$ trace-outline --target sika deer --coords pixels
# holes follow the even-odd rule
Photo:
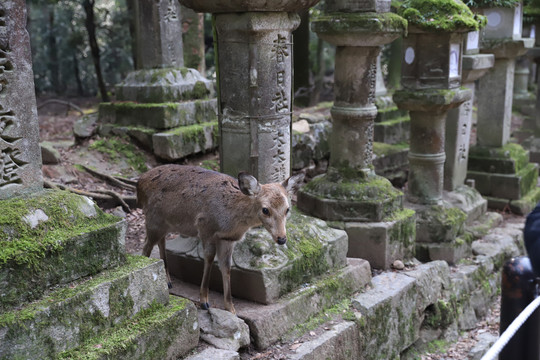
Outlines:
[[[252,227],[263,225],[277,244],[282,245],[286,243],[286,218],[291,206],[289,196],[297,190],[304,178],[303,173],[292,177],[281,183],[261,184],[252,176],[246,173],[240,173],[237,180],[227,175],[193,166],[165,165],[151,170],[141,176],[137,185],[137,199],[145,214],[147,235],[143,250],[144,255],[149,256],[153,248],[157,244],[166,269],[165,236],[169,233],[173,232],[192,237],[197,236],[202,241],[204,252],[204,269],[200,292],[201,308],[208,309],[208,291],[210,271],[216,252],[218,258],[223,284],[225,306],[226,310],[236,313],[231,299],[230,276],[234,244]],[[171,288],[169,273],[167,269],[168,284]]]

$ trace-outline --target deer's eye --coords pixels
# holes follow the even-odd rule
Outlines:
[[[290,212],[290,208],[287,208],[286,213],[287,214],[291,213]]]
[[[262,208],[262,210],[263,214],[268,216],[270,213],[269,209],[267,208]]]

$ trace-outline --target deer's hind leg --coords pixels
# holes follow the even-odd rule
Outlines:
[[[159,249],[160,257],[163,260],[166,272],[167,278],[167,284],[169,289],[172,288],[172,283],[171,281],[167,264],[167,258],[165,248],[165,239],[166,233],[162,232],[164,231],[150,229],[149,230],[147,226],[147,235],[143,247],[142,254],[145,256],[150,257],[152,250],[157,243]]]
[[[204,268],[203,275],[201,283],[200,292],[200,305],[202,309],[207,310],[210,308],[208,301],[209,284],[211,272],[211,268],[215,257],[216,251],[216,243],[214,239],[208,240],[202,240],[203,245],[204,255]]]

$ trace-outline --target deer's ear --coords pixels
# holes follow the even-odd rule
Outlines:
[[[293,195],[299,189],[303,182],[305,175],[304,173],[300,173],[298,174],[290,177],[283,182],[282,185],[285,188],[289,195]]]
[[[260,191],[261,189],[260,185],[255,177],[252,176],[245,172],[242,172],[238,174],[238,179],[239,187],[242,193],[249,196],[257,195]]]

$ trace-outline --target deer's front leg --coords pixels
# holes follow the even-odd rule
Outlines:
[[[215,242],[211,240],[202,240],[203,244],[204,256],[204,267],[203,276],[200,289],[200,305],[202,309],[207,310],[210,308],[208,300],[209,284],[211,269],[216,253],[216,249]]]
[[[236,312],[234,306],[232,302],[232,298],[230,280],[232,261],[232,254],[234,247],[235,242],[227,240],[219,240],[217,243],[217,252],[220,270],[222,275],[224,298],[225,309],[236,315]]]

